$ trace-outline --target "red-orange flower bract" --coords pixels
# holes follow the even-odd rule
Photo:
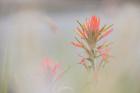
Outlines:
[[[83,63],[85,64],[81,64],[87,69],[91,69],[92,68],[94,70],[100,68],[100,66],[104,63],[108,62],[108,58],[110,57],[109,53],[110,47],[109,49],[110,42],[104,42],[98,43],[103,39],[109,35],[112,31],[112,25],[105,25],[102,27],[100,27],[100,18],[95,16],[92,16],[92,17],[85,21],[85,23],[81,24],[78,20],[77,22],[79,25],[80,26],[76,28],[77,35],[75,37],[76,41],[72,42],[72,45],[76,46],[75,47],[84,49],[87,55],[86,57],[83,57],[80,63],[80,64]],[[82,61],[84,60],[85,62]]]

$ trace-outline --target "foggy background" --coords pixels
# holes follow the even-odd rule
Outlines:
[[[140,43],[139,39],[140,35],[140,0],[0,0],[0,93],[140,93],[140,76],[139,72],[140,68]],[[82,22],[87,18],[93,15],[99,16],[101,19],[101,25],[106,24],[113,24],[113,32],[109,38],[113,43],[111,50],[112,50],[113,59],[111,59],[109,64],[104,68],[100,71],[98,83],[95,85],[85,85],[90,81],[88,77],[87,78],[88,74],[82,66],[78,64],[80,58],[78,57],[79,50],[70,45],[70,42],[74,40],[74,30],[78,25],[76,24],[76,20],[80,20]],[[47,73],[44,71],[42,62],[45,57],[52,59],[61,64],[62,64],[63,69],[67,69],[70,65],[71,67],[58,82],[53,83],[53,76],[51,81],[47,80]]]

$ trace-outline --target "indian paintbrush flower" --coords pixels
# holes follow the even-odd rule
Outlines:
[[[95,16],[93,16],[89,19],[85,21],[87,22],[83,23],[83,24],[78,21],[77,22],[79,25],[80,26],[76,28],[77,36],[75,36],[76,41],[72,42],[72,43],[75,47],[80,48],[84,50],[85,50],[85,51],[87,55],[81,59],[80,64],[82,64],[85,68],[89,70],[91,69],[95,70],[99,69],[102,64],[108,62],[108,59],[110,56],[109,52],[110,48],[109,50],[109,45],[112,43],[108,42],[103,42],[103,40],[101,39],[103,39],[109,35],[112,31],[112,25],[105,25],[102,27],[100,27],[100,18]]]

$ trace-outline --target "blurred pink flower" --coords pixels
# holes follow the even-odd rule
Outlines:
[[[55,80],[60,80],[67,71],[69,68],[65,69],[66,70],[63,69],[61,64],[57,63],[51,59],[47,58],[43,61],[43,65],[46,71],[50,73],[49,75],[52,76],[50,75],[54,76],[51,78],[55,78]]]
[[[56,63],[50,59],[46,58],[43,63],[45,68],[45,69],[49,71],[51,75],[55,76],[57,74],[58,70],[62,69],[60,68],[60,64]]]

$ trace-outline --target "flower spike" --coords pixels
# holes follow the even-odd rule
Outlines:
[[[104,62],[108,61],[109,56],[109,52],[110,48],[109,47],[110,43],[108,42],[103,42],[100,44],[97,42],[103,41],[101,40],[106,38],[103,38],[108,36],[112,33],[113,29],[112,31],[112,25],[106,25],[102,27],[100,27],[100,18],[95,16],[93,16],[87,20],[86,21],[85,23],[80,23],[78,20],[77,22],[79,25],[80,26],[76,28],[76,33],[77,31],[78,36],[75,38],[77,42],[72,42],[72,45],[78,48],[82,48],[86,52],[87,56],[81,59],[83,60],[80,61],[80,65],[81,64],[87,69],[91,69],[95,70],[97,66],[98,69],[102,64]],[[95,61],[100,61],[98,62]],[[89,62],[86,62],[87,61]]]

